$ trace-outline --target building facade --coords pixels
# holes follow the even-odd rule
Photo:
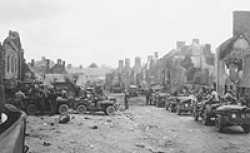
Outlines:
[[[250,64],[250,27],[249,29],[250,24],[249,19],[250,21],[250,12],[246,11],[236,11],[233,15],[234,17],[233,22],[234,20],[233,29],[233,36],[224,42],[217,48],[216,57],[216,91],[222,96],[229,90],[237,94],[237,96],[244,97],[250,102],[250,68],[249,70]]]
[[[2,48],[3,52],[3,57],[4,75],[3,79],[4,78],[7,87],[11,87],[15,86],[16,82],[19,81],[23,80],[25,75],[24,68],[25,61],[24,58],[24,51],[21,44],[19,33],[15,31],[9,31],[9,33],[8,37],[4,40]]]
[[[6,69],[4,69],[3,50],[1,43],[0,46],[0,106],[2,101],[3,102],[5,99],[4,88],[4,84],[3,80],[4,76],[4,70]]]

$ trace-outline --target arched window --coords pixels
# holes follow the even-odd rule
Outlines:
[[[11,72],[13,73],[14,72],[15,60],[15,56],[13,55],[11,59]]]
[[[7,72],[10,72],[10,55],[8,55],[7,58]]]
[[[18,68],[17,61],[16,57],[14,61],[15,63],[15,72],[17,72]]]

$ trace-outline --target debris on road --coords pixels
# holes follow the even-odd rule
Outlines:
[[[84,117],[84,119],[89,120],[87,119],[92,119],[88,117]]]
[[[111,119],[107,119],[107,122],[110,123],[113,121]]]
[[[51,143],[44,141],[43,144],[43,146],[50,146],[51,144]]]
[[[68,114],[63,114],[65,115],[60,115],[59,118],[59,123],[61,124],[65,124],[69,122],[70,120],[70,115]]]
[[[89,127],[92,129],[98,129],[98,126],[94,125],[94,126]]]
[[[141,148],[145,148],[145,145],[143,144],[135,144],[135,146]]]

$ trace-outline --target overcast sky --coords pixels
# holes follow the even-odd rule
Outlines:
[[[32,58],[39,59],[43,56],[53,59],[61,58],[74,65],[81,65],[86,66],[93,62],[112,66],[116,66],[118,59],[122,59],[126,57],[133,58],[137,56],[145,57],[153,52],[158,51],[159,55],[163,55],[176,46],[175,45],[176,40],[183,40],[190,44],[192,38],[199,38],[202,43],[211,43],[213,48],[232,35],[232,10],[250,10],[250,0],[157,0],[4,0],[0,0],[0,39],[2,42],[8,34],[9,29],[15,30],[20,33],[22,44],[25,51],[25,56],[28,61]]]

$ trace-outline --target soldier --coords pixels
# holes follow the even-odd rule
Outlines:
[[[213,100],[215,101],[219,101],[219,97],[217,91],[216,93],[215,89],[212,89],[211,94]]]
[[[146,105],[149,105],[150,95],[150,90],[148,88],[146,91]]]
[[[152,88],[150,88],[149,91],[149,105],[152,105],[152,96],[153,92],[154,92]]]
[[[21,90],[17,90],[19,91],[15,93],[15,97],[18,103],[18,104],[21,108],[25,108],[25,105],[24,100],[26,96],[25,95]]]
[[[48,98],[48,102],[50,106],[50,115],[51,115],[55,114],[56,110],[56,100],[57,96],[55,92],[54,88],[49,88]]]
[[[129,109],[128,98],[129,98],[129,94],[126,89],[125,91],[124,95],[125,93],[124,98],[124,102],[125,110]]]
[[[61,94],[63,98],[67,98],[67,92],[65,88],[61,90]]]

